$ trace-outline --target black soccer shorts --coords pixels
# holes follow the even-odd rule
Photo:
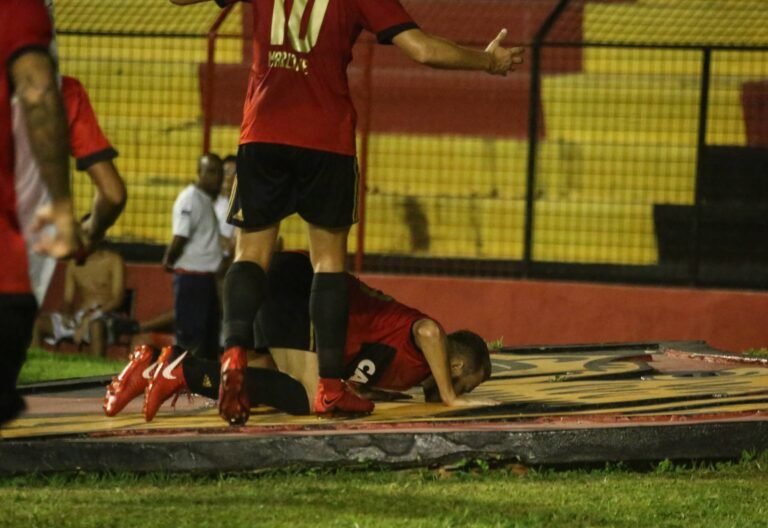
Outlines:
[[[287,145],[264,143],[249,143],[239,146],[237,161],[237,179],[233,189],[227,218],[229,223],[243,228],[257,229],[270,226],[296,212],[307,222],[326,228],[337,228],[350,226],[358,221],[357,212],[359,173],[356,157],[352,156]]]

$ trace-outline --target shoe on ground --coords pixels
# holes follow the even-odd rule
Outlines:
[[[242,347],[231,347],[224,352],[221,358],[221,375],[218,406],[220,415],[229,425],[244,425],[248,420],[250,413],[250,402],[246,388],[245,378],[247,366],[247,357],[246,350]]]
[[[110,417],[117,415],[128,403],[138,396],[144,393],[157,364],[154,359],[157,355],[157,350],[150,345],[140,345],[129,355],[129,362],[120,374],[112,380],[107,389],[103,405],[104,413]]]
[[[315,414],[326,417],[333,416],[359,416],[369,414],[374,410],[374,403],[367,399],[360,397],[351,390],[343,380],[332,378],[320,378],[317,391],[315,396],[314,409]]]
[[[174,398],[171,406],[175,408],[176,401],[181,394],[189,391],[184,377],[182,363],[188,352],[174,346],[167,346],[163,348],[154,373],[146,389],[143,410],[145,419],[148,423],[153,419],[164,402],[173,396]]]

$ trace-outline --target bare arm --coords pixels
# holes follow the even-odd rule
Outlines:
[[[416,344],[424,354],[438,388],[442,401],[447,405],[452,405],[457,398],[452,382],[449,361],[446,346],[446,336],[441,327],[434,321],[430,319],[421,319],[414,324],[412,329]]]
[[[165,329],[173,325],[175,318],[175,312],[173,309],[169,311],[161,314],[147,321],[140,324],[140,332],[148,332],[160,329]]]
[[[53,62],[46,53],[34,50],[23,54],[12,62],[10,72],[16,94],[19,98],[26,123],[28,136],[32,151],[38,163],[41,177],[47,187],[52,199],[50,206],[38,212],[35,228],[49,223],[56,226],[56,234],[52,237],[42,237],[35,249],[54,257],[70,256],[76,250],[76,227],[70,190],[68,157],[69,153],[68,127],[62,99],[56,80]]]
[[[97,242],[103,238],[108,228],[114,224],[124,208],[127,200],[127,191],[123,180],[111,160],[96,162],[87,169],[88,174],[95,186],[96,190],[89,218],[82,225],[83,230],[87,237],[90,244]]]
[[[491,74],[504,76],[509,72],[514,70],[514,66],[523,62],[522,56],[523,48],[502,48],[501,43],[506,36],[507,32],[504,28],[484,51],[476,50],[461,46],[449,40],[428,34],[419,29],[411,29],[396,35],[393,39],[393,43],[401,49],[408,57],[417,62],[434,68],[464,70],[474,70],[485,71]]]
[[[423,352],[432,372],[432,378],[437,387],[441,399],[444,404],[449,406],[496,405],[496,401],[485,399],[469,398],[457,395],[452,380],[450,360],[448,356],[445,333],[437,323],[430,319],[422,319],[413,324],[413,332],[416,343]]]
[[[180,257],[187,242],[188,238],[179,235],[175,235],[168,247],[163,258],[163,266],[168,271],[172,271],[174,263]]]

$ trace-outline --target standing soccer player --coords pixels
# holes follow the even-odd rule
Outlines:
[[[267,271],[281,220],[296,212],[308,223],[310,254],[315,273],[309,302],[310,312],[316,335],[320,378],[313,408],[319,414],[372,412],[374,404],[353,394],[344,383],[344,354],[348,308],[345,266],[349,228],[357,221],[358,168],[355,153],[356,114],[351,100],[346,71],[352,56],[352,47],[363,29],[373,32],[381,44],[395,44],[411,59],[434,68],[484,71],[503,76],[521,62],[522,48],[505,49],[500,45],[507,32],[503,29],[484,51],[468,49],[421,31],[397,0],[253,0],[253,62],[245,104],[238,155],[237,185],[228,220],[241,228],[233,264],[226,275],[224,289],[224,329],[226,350],[222,358],[219,412],[226,421],[235,424],[245,423],[250,413],[245,385],[246,350],[253,347],[253,322],[267,292]],[[181,6],[206,0],[170,0]],[[216,0],[221,6],[237,0]]]
[[[26,245],[21,229],[15,191],[14,152],[11,118],[11,96],[16,95],[21,105],[33,154],[38,162],[42,179],[50,194],[51,203],[39,211],[34,221],[40,225],[48,223],[55,227],[55,234],[40,239],[35,246],[37,250],[55,257],[70,256],[76,249],[76,230],[69,184],[68,159],[69,152],[67,122],[61,95],[57,83],[55,67],[48,50],[52,33],[48,12],[41,0],[0,0],[0,20],[4,21],[0,35],[0,244],[3,254],[0,264],[0,410],[0,424],[16,416],[24,407],[23,401],[16,390],[16,380],[29,343],[36,310],[36,302],[31,292]]]

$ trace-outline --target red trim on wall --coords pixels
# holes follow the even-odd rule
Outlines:
[[[600,284],[532,281],[488,280],[365,275],[366,282],[435,317],[449,331],[465,328],[474,330],[488,340],[503,338],[504,345],[559,344],[680,340],[704,340],[716,348],[732,351],[742,351],[748,348],[768,346],[768,292],[756,292],[606,285]]]

